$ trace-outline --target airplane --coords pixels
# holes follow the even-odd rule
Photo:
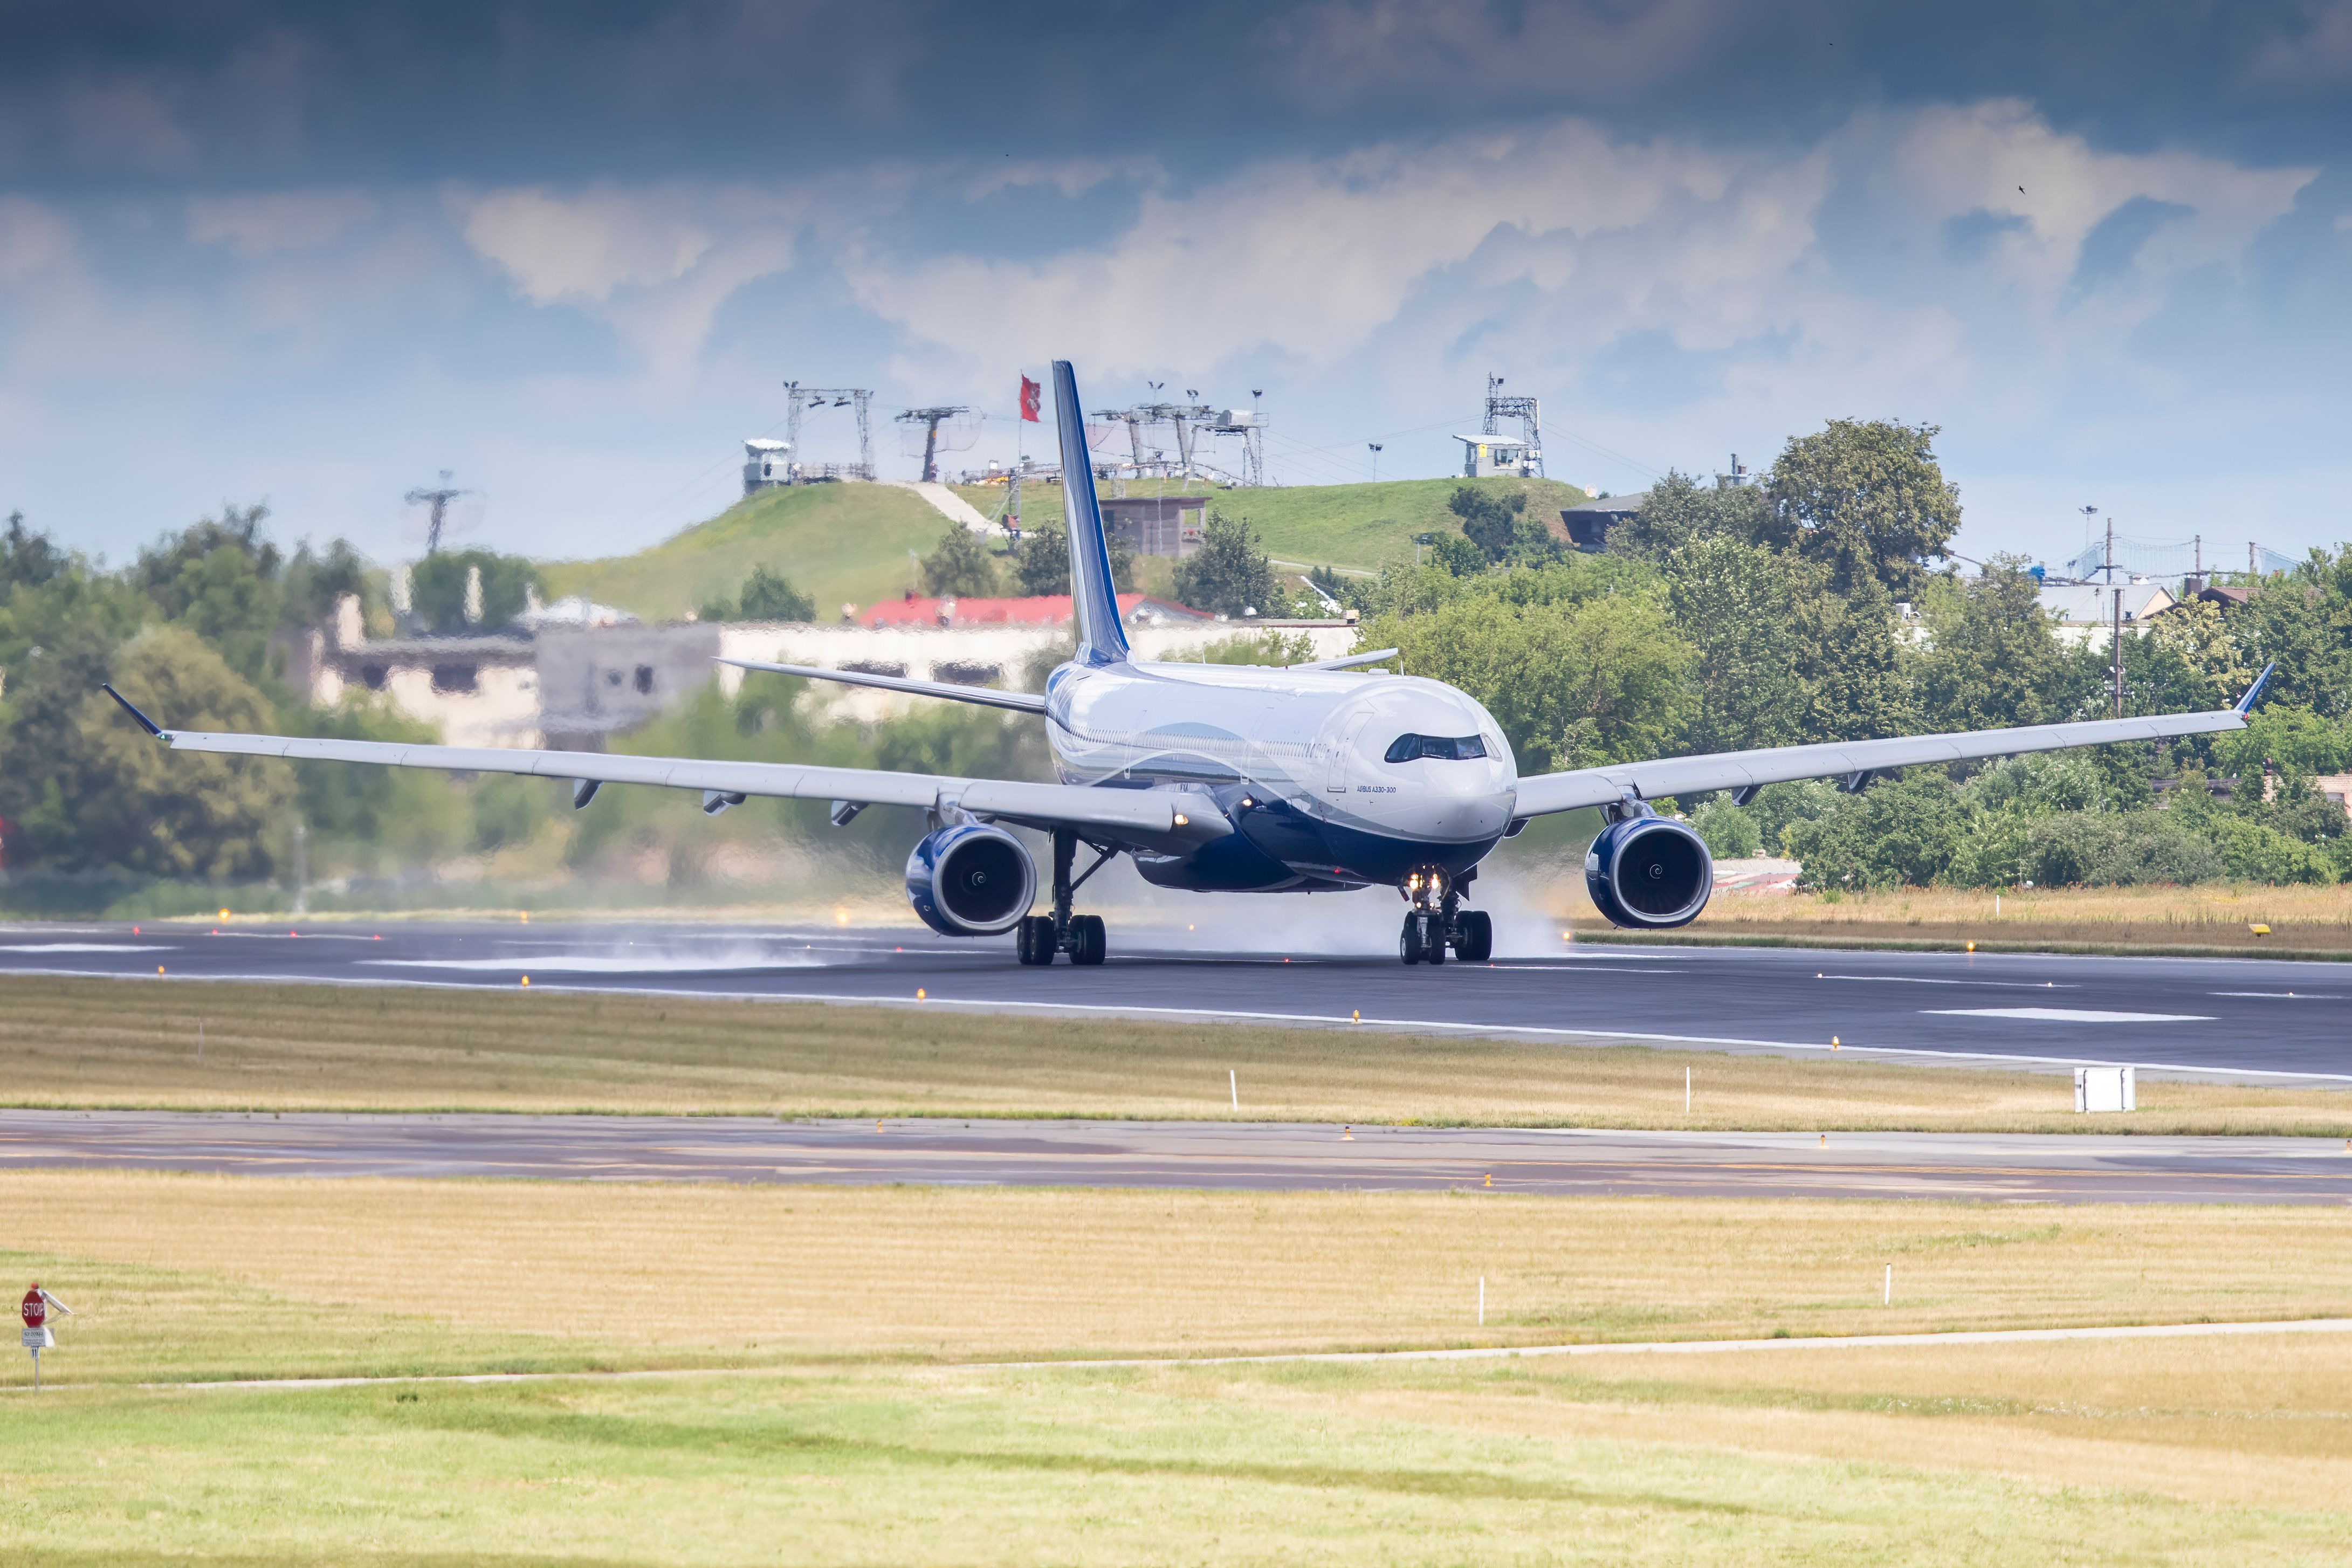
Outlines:
[[[2239,730],[2272,671],[2268,668],[2232,708],[2210,711],[1806,745],[1624,763],[1521,778],[1498,722],[1472,697],[1440,681],[1366,668],[1396,658],[1391,648],[1278,668],[1137,660],[1122,629],[1071,363],[1053,366],[1077,648],[1035,694],[753,660],[723,660],[751,671],[866,686],[1034,714],[1045,721],[1058,778],[1050,784],[778,763],[189,731],[162,728],[110,686],[103,688],[152,736],[177,751],[501,773],[570,780],[576,809],[609,783],[699,790],[712,816],[753,795],[829,801],[836,827],[876,805],[924,811],[929,829],[906,863],[906,892],[919,918],[943,936],[1013,936],[1022,965],[1102,964],[1108,950],[1104,919],[1075,910],[1077,890],[1121,854],[1154,886],[1189,890],[1289,892],[1395,888],[1407,906],[1398,947],[1404,964],[1486,960],[1493,947],[1491,915],[1464,903],[1487,855],[1538,816],[1598,806],[1605,820],[1583,864],[1589,893],[1603,916],[1621,927],[1658,930],[1687,925],[1707,904],[1713,861],[1696,830],[1650,804],[1665,797],[1727,790],[1743,805],[1766,784],[1834,776],[1857,792],[1876,773],[1906,766]],[[1014,826],[1049,837],[1048,908],[1038,910],[1038,865]],[[1094,858],[1077,873],[1079,845]]]

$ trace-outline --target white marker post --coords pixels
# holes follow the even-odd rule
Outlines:
[[[1692,1108],[1692,1069],[1686,1065],[1685,1073],[1685,1115],[1689,1114]]]
[[[63,1315],[72,1315],[71,1310],[36,1283],[29,1288],[19,1307],[23,1321],[22,1343],[32,1356],[35,1390],[40,1388],[40,1352],[55,1345],[54,1331],[47,1324],[47,1314],[52,1309]]]
[[[1231,1096],[1232,1108],[1236,1111],[1238,1110],[1237,1069],[1229,1069],[1229,1089]]]
[[[1882,1306],[1891,1306],[1891,1285],[1892,1267],[1890,1262],[1885,1267]]]

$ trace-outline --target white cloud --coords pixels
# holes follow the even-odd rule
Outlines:
[[[374,200],[357,191],[333,190],[193,198],[188,205],[189,237],[199,244],[222,244],[239,256],[251,258],[283,250],[308,248],[326,244],[352,226],[373,217],[378,210]]]
[[[686,274],[716,243],[709,226],[684,213],[689,203],[673,193],[628,191],[607,187],[568,197],[535,186],[458,198],[466,242],[503,269],[533,304],[608,300],[618,288],[667,283]]]

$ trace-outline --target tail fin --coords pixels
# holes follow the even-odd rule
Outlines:
[[[1056,361],[1053,365],[1078,663],[1107,664],[1125,662],[1129,651],[1121,621],[1073,370],[1069,362]]]

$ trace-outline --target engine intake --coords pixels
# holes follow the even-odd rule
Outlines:
[[[918,842],[906,865],[906,885],[909,901],[919,917],[934,931],[948,936],[990,936],[1008,931],[1031,910],[1036,883],[1034,865],[1025,847],[1011,832],[993,826],[967,823],[939,829]]]
[[[1702,911],[1712,892],[1712,858],[1699,836],[1684,823],[1645,815],[1610,823],[1593,841],[1584,863],[1588,891],[1603,916],[1620,927],[1665,929],[1687,924]]]

